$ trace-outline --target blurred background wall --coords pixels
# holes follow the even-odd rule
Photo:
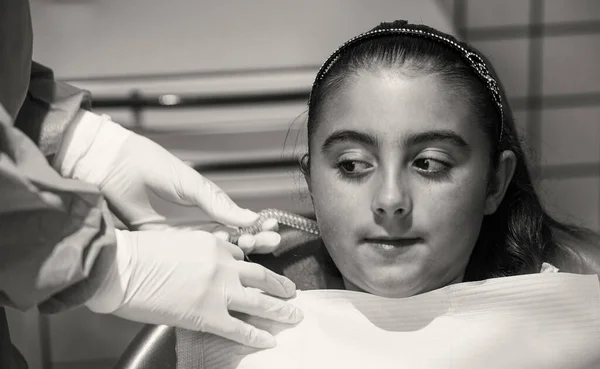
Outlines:
[[[32,0],[35,60],[52,67],[59,78],[93,91],[95,111],[111,115],[114,120],[155,140],[219,184],[240,205],[252,208],[277,207],[311,215],[304,185],[296,169],[296,155],[303,150],[302,133],[305,105],[312,80],[321,63],[345,40],[382,22],[403,18],[416,23],[423,22],[467,40],[491,58],[507,90],[519,126],[527,143],[545,203],[558,215],[600,231],[600,2],[593,0],[445,0],[430,1],[366,0],[245,1],[137,0]],[[141,326],[108,316],[93,315],[83,308],[49,317],[39,316],[34,310],[26,313],[8,312],[13,336],[34,369],[109,368]],[[158,206],[182,225],[205,220],[203,213],[193,209],[176,212],[155,198]]]
[[[459,30],[459,34],[491,58],[505,86],[519,126],[528,144],[531,157],[545,204],[558,216],[600,231],[600,2],[593,0],[443,0]]]

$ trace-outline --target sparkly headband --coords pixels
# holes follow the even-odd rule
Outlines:
[[[489,71],[483,59],[476,53],[467,49],[456,41],[432,32],[416,29],[397,27],[399,28],[378,29],[366,32],[347,41],[338,48],[323,64],[318,72],[312,87],[308,102],[310,106],[312,96],[316,87],[339,58],[342,52],[350,46],[364,40],[378,36],[397,35],[409,35],[423,37],[435,40],[447,45],[459,51],[473,69],[479,78],[483,80],[500,114],[500,123],[498,145],[502,142],[504,127],[504,115],[499,85]],[[402,24],[408,24],[404,20]]]

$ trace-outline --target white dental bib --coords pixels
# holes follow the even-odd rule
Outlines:
[[[212,335],[180,330],[177,334],[178,369],[222,368],[253,369],[409,368],[414,369],[478,369],[482,368],[559,369],[600,368],[600,290],[598,276],[560,273],[544,273],[457,284],[410,298],[392,299],[356,292],[332,290],[301,291],[290,301],[304,310],[305,319],[295,327],[254,319],[245,320],[275,334],[278,344],[274,349],[254,350]]]

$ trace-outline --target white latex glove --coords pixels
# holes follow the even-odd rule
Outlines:
[[[106,116],[101,116],[82,110],[70,125],[54,163],[55,168],[64,176],[81,180],[96,185],[107,199],[113,212],[131,230],[164,229],[168,227],[166,218],[155,211],[148,196],[149,191],[166,201],[183,206],[197,206],[204,210],[211,219],[228,226],[241,227],[252,225],[258,218],[257,213],[239,207],[216,185],[156,143],[113,122]],[[247,250],[255,249],[270,252],[280,243],[280,236],[276,231],[276,226],[271,221],[260,234],[241,237],[237,244]]]
[[[117,231],[117,257],[99,290],[85,305],[93,311],[99,313],[110,313],[130,320],[153,324],[163,324],[187,329],[212,333],[256,348],[269,348],[275,345],[275,338],[268,333],[231,316],[228,311],[243,313],[285,323],[295,324],[303,318],[302,312],[291,304],[275,297],[290,298],[296,294],[294,282],[259,265],[242,261],[244,254],[240,248],[219,239],[211,233],[201,231],[155,230],[131,232],[127,231]]]

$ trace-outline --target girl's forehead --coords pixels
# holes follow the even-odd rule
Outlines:
[[[322,137],[338,130],[367,130],[385,137],[394,138],[405,133],[432,130],[452,130],[468,135],[470,131],[480,130],[472,117],[471,110],[466,98],[450,87],[436,75],[427,75],[411,77],[387,71],[375,71],[354,76],[342,84],[325,99],[327,103],[322,110],[318,124],[316,134]]]

